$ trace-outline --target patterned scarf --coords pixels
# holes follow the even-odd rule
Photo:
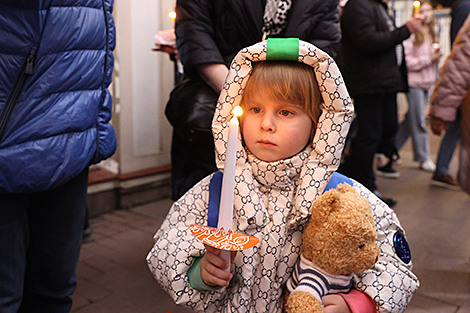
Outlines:
[[[282,32],[286,25],[286,21],[289,10],[292,4],[292,0],[267,0],[263,17],[264,25],[262,30],[263,34],[263,40],[267,38],[272,35],[277,35]]]

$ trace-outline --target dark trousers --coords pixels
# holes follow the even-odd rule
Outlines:
[[[377,190],[373,165],[374,154],[379,151],[391,159],[396,150],[395,143],[395,137],[398,128],[397,111],[396,92],[391,93],[383,93],[364,95],[354,97],[354,104],[356,115],[356,120],[357,132],[351,143],[350,151],[341,165],[338,171],[356,180],[372,191]]]
[[[86,209],[86,200],[88,180],[88,168],[64,185],[49,191],[27,194],[6,194],[0,195],[0,312],[5,313],[16,312],[55,313],[69,312],[73,303],[70,297],[76,289],[76,280],[75,271],[78,263]]]

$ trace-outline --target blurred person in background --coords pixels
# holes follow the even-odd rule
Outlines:
[[[461,190],[458,181],[453,176],[449,174],[449,165],[451,161],[458,142],[460,138],[461,122],[461,111],[459,107],[456,112],[455,119],[451,122],[449,124],[441,141],[436,163],[436,169],[431,180],[431,183],[438,186],[454,190]],[[452,16],[451,29],[451,45],[454,41],[458,32],[464,23],[467,17],[470,13],[470,0],[458,0],[452,5],[451,18]]]
[[[408,110],[403,121],[399,125],[398,132],[396,138],[396,145],[398,152],[402,148],[410,137],[412,138],[413,156],[413,160],[419,163],[419,168],[425,171],[432,172],[437,168],[432,161],[430,155],[430,146],[426,126],[426,116],[425,111],[429,98],[429,91],[436,81],[437,77],[437,67],[442,54],[439,48],[439,40],[435,30],[436,22],[433,13],[433,8],[430,1],[422,0],[419,9],[419,14],[423,16],[422,25],[417,32],[411,35],[410,38],[404,41],[405,56],[407,68],[409,89],[406,94],[408,102]]]
[[[392,157],[396,153],[395,142],[395,136],[398,128],[397,105],[397,91],[407,91],[407,81],[406,66],[401,43],[420,29],[422,16],[418,15],[413,17],[401,27],[396,27],[394,21],[388,12],[388,4],[380,0],[349,0],[344,7],[341,20],[342,37],[341,41],[342,57],[342,70],[347,87],[354,101],[357,132],[352,140],[349,151],[338,171],[358,181],[372,191],[388,205],[392,207],[397,203],[394,199],[384,197],[377,187],[375,174],[373,168],[374,155],[379,152],[384,153],[390,161],[378,170],[388,177],[398,177],[396,172],[392,167]]]
[[[470,16],[468,16],[458,34],[453,44],[451,53],[450,53],[440,71],[440,77],[433,91],[431,99],[430,122],[431,128],[434,134],[439,135],[448,128],[449,124],[456,119],[458,109],[461,108],[461,136],[460,141],[458,181],[462,189],[470,194],[470,65]]]

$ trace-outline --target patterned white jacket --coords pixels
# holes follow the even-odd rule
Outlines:
[[[324,102],[323,109],[312,144],[292,158],[270,163],[259,160],[244,150],[239,135],[235,189],[233,230],[257,237],[261,241],[254,248],[237,253],[233,272],[234,276],[228,287],[212,291],[197,291],[190,286],[187,273],[195,258],[203,256],[205,252],[204,246],[191,233],[188,227],[192,224],[207,225],[207,210],[209,198],[209,186],[212,175],[199,182],[172,206],[165,220],[155,236],[156,243],[147,257],[148,266],[156,279],[177,303],[201,312],[282,312],[282,290],[295,265],[301,251],[301,235],[313,200],[322,193],[333,172],[337,169],[347,133],[353,114],[353,107],[339,71],[333,59],[313,45],[300,41],[297,61],[313,66]],[[411,270],[412,264],[403,247],[404,232],[394,212],[366,188],[354,181],[353,187],[371,203],[377,227],[378,243],[381,253],[379,260],[373,268],[354,278],[354,286],[368,294],[377,304],[378,312],[403,312],[420,283]],[[265,41],[240,51],[231,64],[230,71],[218,102],[213,122],[213,130],[219,169],[223,169],[228,128],[232,108],[240,102],[241,93],[251,72],[251,63],[266,60],[267,41]],[[402,252],[402,258],[396,253],[397,249]],[[403,246],[394,245],[394,239]]]

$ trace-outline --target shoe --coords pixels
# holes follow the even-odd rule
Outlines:
[[[391,208],[395,206],[397,203],[397,201],[392,198],[388,198],[384,197],[382,193],[380,191],[376,190],[372,192],[381,200]]]
[[[430,182],[434,185],[452,190],[456,190],[460,192],[461,188],[458,182],[452,176],[448,174],[444,175],[440,174],[434,174]]]
[[[426,160],[420,164],[420,169],[427,172],[434,172],[436,169],[436,165],[430,160]]]
[[[376,173],[379,176],[381,176],[385,178],[395,179],[399,177],[400,177],[400,173],[394,170],[392,166],[392,161],[389,161],[388,164],[382,167],[378,167]]]

